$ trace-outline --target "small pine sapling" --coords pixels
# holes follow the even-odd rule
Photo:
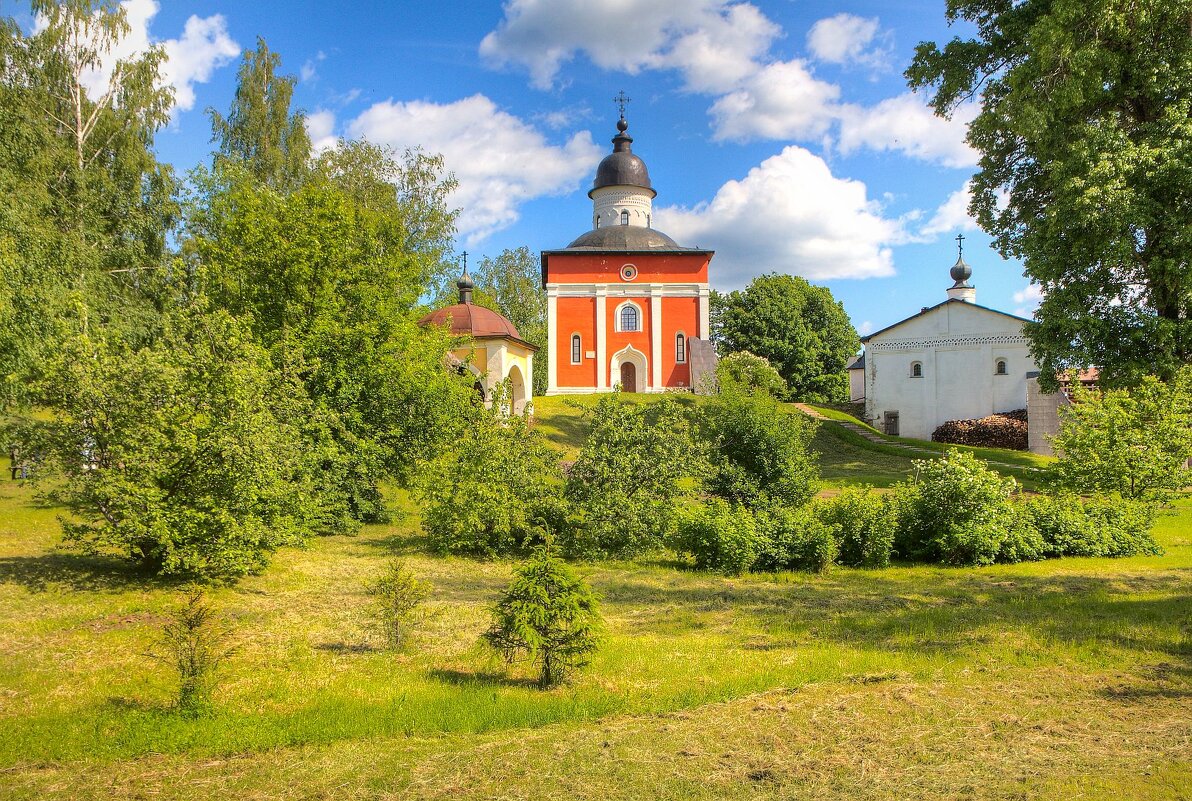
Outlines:
[[[400,561],[395,560],[389,563],[384,573],[367,586],[366,592],[374,598],[374,611],[376,623],[382,634],[387,647],[391,650],[401,650],[408,640],[410,627],[420,618],[420,607],[429,596],[433,588],[429,583],[418,580],[410,570]]]
[[[163,627],[161,636],[148,655],[172,669],[178,676],[177,708],[185,714],[197,714],[209,707],[217,670],[221,664],[233,651],[228,643],[232,630],[215,612],[200,589],[188,594],[182,607],[173,613]]]
[[[544,690],[565,680],[572,672],[589,664],[592,656],[599,646],[603,627],[596,596],[587,584],[546,547],[540,547],[517,569],[513,580],[493,610],[493,625],[483,637],[509,663],[527,661],[536,666],[539,672],[538,687]]]

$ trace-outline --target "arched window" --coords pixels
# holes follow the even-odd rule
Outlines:
[[[922,364],[918,362],[913,362],[911,368],[911,377],[922,377],[923,374],[922,369]]]
[[[598,230],[600,228],[601,220],[601,216],[597,214],[595,222],[595,226]]]
[[[629,212],[626,210],[621,210],[621,224],[625,226],[629,225]]]
[[[631,304],[626,304],[621,307],[619,315],[620,331],[627,332],[635,332],[640,330],[639,312],[637,307]]]
[[[675,359],[677,363],[682,363],[686,362],[687,356],[686,339],[683,333],[680,332],[676,334],[675,345]]]
[[[651,215],[647,213],[647,228],[651,227]]]
[[[1007,362],[1003,359],[996,360],[996,363],[995,373],[998,375],[1005,375],[1008,373],[1007,368]]]
[[[571,364],[580,364],[582,360],[582,342],[581,335],[577,333],[572,335],[571,340]]]

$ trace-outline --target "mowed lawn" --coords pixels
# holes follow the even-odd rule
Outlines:
[[[593,665],[568,686],[540,693],[519,672],[506,675],[477,642],[512,563],[428,556],[409,499],[394,495],[395,522],[278,553],[266,573],[209,593],[235,627],[237,649],[225,666],[213,714],[192,720],[171,713],[169,675],[144,655],[183,588],[134,573],[117,562],[60,551],[56,510],[39,507],[27,487],[3,481],[0,500],[0,798],[154,799],[667,798],[950,799],[954,798],[1181,799],[1192,797],[1192,500],[1181,500],[1159,519],[1157,535],[1167,554],[1121,560],[1078,559],[977,569],[917,567],[723,578],[659,561],[578,566],[602,596],[609,638]],[[435,587],[430,611],[407,654],[377,651],[363,585],[397,554]],[[828,485],[893,482],[910,471],[910,460],[819,433]],[[539,409],[544,429],[563,447],[572,447],[585,423],[577,410],[551,399]]]

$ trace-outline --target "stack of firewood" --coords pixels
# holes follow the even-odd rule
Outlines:
[[[991,447],[1020,450],[1026,450],[1028,446],[1027,423],[1027,411],[1023,409],[994,415],[978,419],[948,421],[937,428],[932,435],[932,441],[978,447]]]

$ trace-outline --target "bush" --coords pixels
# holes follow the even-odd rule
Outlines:
[[[510,664],[519,661],[528,661],[537,666],[539,673],[538,686],[544,689],[557,684],[575,670],[586,666],[599,645],[602,625],[596,597],[587,585],[545,547],[539,547],[527,561],[515,571],[515,577],[493,610],[493,624],[483,637]]]
[[[935,429],[930,439],[937,442],[976,447],[985,447],[1022,450],[1028,449],[1027,411],[1023,409],[989,416],[978,419],[948,421]]]
[[[888,566],[898,525],[898,505],[888,496],[873,492],[870,486],[845,488],[838,496],[815,503],[815,512],[822,523],[839,527],[839,553],[837,560],[840,564],[852,567],[879,568]]]
[[[393,650],[400,650],[406,644],[410,627],[419,618],[419,608],[429,596],[432,588],[429,583],[419,581],[401,561],[396,560],[389,563],[381,576],[367,585],[366,592],[374,598],[374,611],[376,623],[385,641],[387,647]]]
[[[676,499],[685,492],[680,483],[685,477],[704,473],[706,462],[686,412],[672,399],[666,398],[647,404],[629,403],[617,393],[603,397],[594,409],[590,434],[567,478],[564,497],[571,503],[572,520],[559,528],[559,543],[570,557],[603,558],[610,556],[630,556],[658,549],[663,545],[673,519]]]
[[[913,461],[917,478],[897,486],[895,503],[900,505],[900,523],[895,542],[897,551],[903,558],[960,565],[989,565],[997,559],[1012,524],[1013,510],[1009,501],[1017,486],[1013,478],[1003,478],[968,452],[949,450],[942,459]]]
[[[827,571],[836,560],[839,552],[840,526],[823,521],[817,516],[812,506],[793,509],[782,509],[766,515],[761,522],[765,535],[765,547],[755,563],[756,568],[762,570],[802,570],[821,573]]]
[[[219,619],[201,591],[195,590],[187,595],[184,605],[173,613],[163,628],[161,636],[150,652],[151,657],[168,666],[177,675],[178,685],[176,703],[178,710],[188,714],[198,714],[209,707],[217,669],[232,651],[228,644],[230,629]]]
[[[422,525],[433,548],[441,552],[474,554],[489,557],[517,552],[541,542],[544,530],[559,516],[561,480],[558,455],[524,417],[502,415],[497,401],[492,408],[479,415],[477,421],[462,433],[455,446],[429,464],[418,479],[416,491],[424,506]]]
[[[722,390],[737,386],[748,392],[760,391],[780,399],[787,395],[787,386],[785,381],[775,368],[765,358],[746,351],[738,351],[727,355],[719,359],[716,369],[717,383]]]
[[[721,499],[713,498],[705,505],[684,509],[679,514],[673,537],[673,547],[678,552],[692,555],[698,568],[734,575],[750,570],[766,544],[752,514],[743,507],[731,506]]]
[[[706,485],[712,493],[731,502],[755,508],[774,505],[802,506],[814,496],[818,486],[818,465],[808,449],[816,424],[804,415],[794,413],[764,393],[749,393],[736,386],[724,386],[720,394],[703,406],[707,439],[712,443],[710,457],[713,469]]]
[[[1034,496],[1022,504],[1024,515],[1043,540],[1045,556],[1119,557],[1140,554],[1158,554],[1163,551],[1154,540],[1150,531],[1153,521],[1153,510],[1150,505],[1114,496],[1098,497],[1085,501],[1074,495]]]

